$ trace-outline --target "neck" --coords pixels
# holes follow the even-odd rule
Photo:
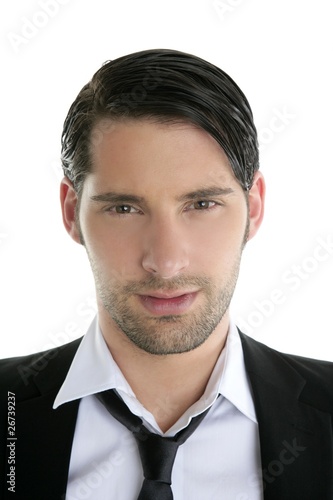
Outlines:
[[[190,406],[194,404],[203,394],[216,362],[225,344],[229,323],[229,319],[227,314],[207,340],[199,347],[189,352],[169,355],[152,355],[135,346],[113,323],[105,311],[100,311],[99,318],[100,326],[109,349],[114,359],[131,387],[137,398],[145,408],[153,414],[160,428],[164,432],[172,426]]]

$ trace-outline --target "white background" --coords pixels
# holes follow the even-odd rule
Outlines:
[[[84,333],[94,313],[94,287],[84,249],[72,242],[62,226],[58,194],[61,175],[59,161],[62,124],[70,105],[81,88],[104,61],[132,52],[152,48],[173,48],[198,55],[221,67],[231,75],[246,94],[252,106],[262,146],[261,167],[268,185],[265,221],[258,235],[245,250],[240,278],[232,309],[239,325],[253,337],[275,348],[307,356],[333,360],[332,334],[333,258],[332,192],[332,21],[330,0],[220,0],[170,0],[163,2],[148,0],[44,0],[20,0],[0,2],[2,68],[1,91],[0,261],[1,357],[24,354],[65,343]]]

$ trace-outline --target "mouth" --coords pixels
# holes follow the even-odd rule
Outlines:
[[[183,314],[188,311],[198,295],[198,291],[194,291],[192,292],[177,292],[165,293],[153,292],[150,294],[142,295],[138,295],[140,301],[144,308],[152,314],[157,316],[168,315],[178,315]]]

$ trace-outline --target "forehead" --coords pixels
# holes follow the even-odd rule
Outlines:
[[[95,126],[92,135],[91,148],[92,170],[87,179],[98,189],[110,188],[115,189],[157,190],[162,187],[166,190],[174,191],[195,188],[197,184],[201,185],[215,183],[227,186],[231,185],[238,185],[228,160],[223,150],[208,133],[192,124],[184,122],[170,123],[157,123],[150,120],[127,120],[119,121],[103,120]]]

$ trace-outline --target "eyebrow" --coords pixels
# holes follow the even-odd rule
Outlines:
[[[220,196],[225,196],[234,193],[234,190],[231,188],[225,188],[217,186],[210,187],[202,188],[183,194],[175,199],[180,202],[189,201],[195,199],[206,198]],[[126,193],[112,192],[107,192],[96,195],[91,196],[91,200],[96,202],[119,203],[129,203],[140,204],[145,203],[145,198],[131,194]]]
[[[123,193],[109,192],[105,193],[102,193],[97,195],[91,196],[90,200],[98,202],[119,203],[142,203],[144,202],[144,198],[135,195]]]
[[[177,196],[177,201],[189,201],[195,199],[206,198],[220,196],[225,196],[234,193],[234,190],[231,188],[225,188],[218,186],[211,186],[213,187],[209,187],[200,189],[187,193],[184,194],[178,197]]]

